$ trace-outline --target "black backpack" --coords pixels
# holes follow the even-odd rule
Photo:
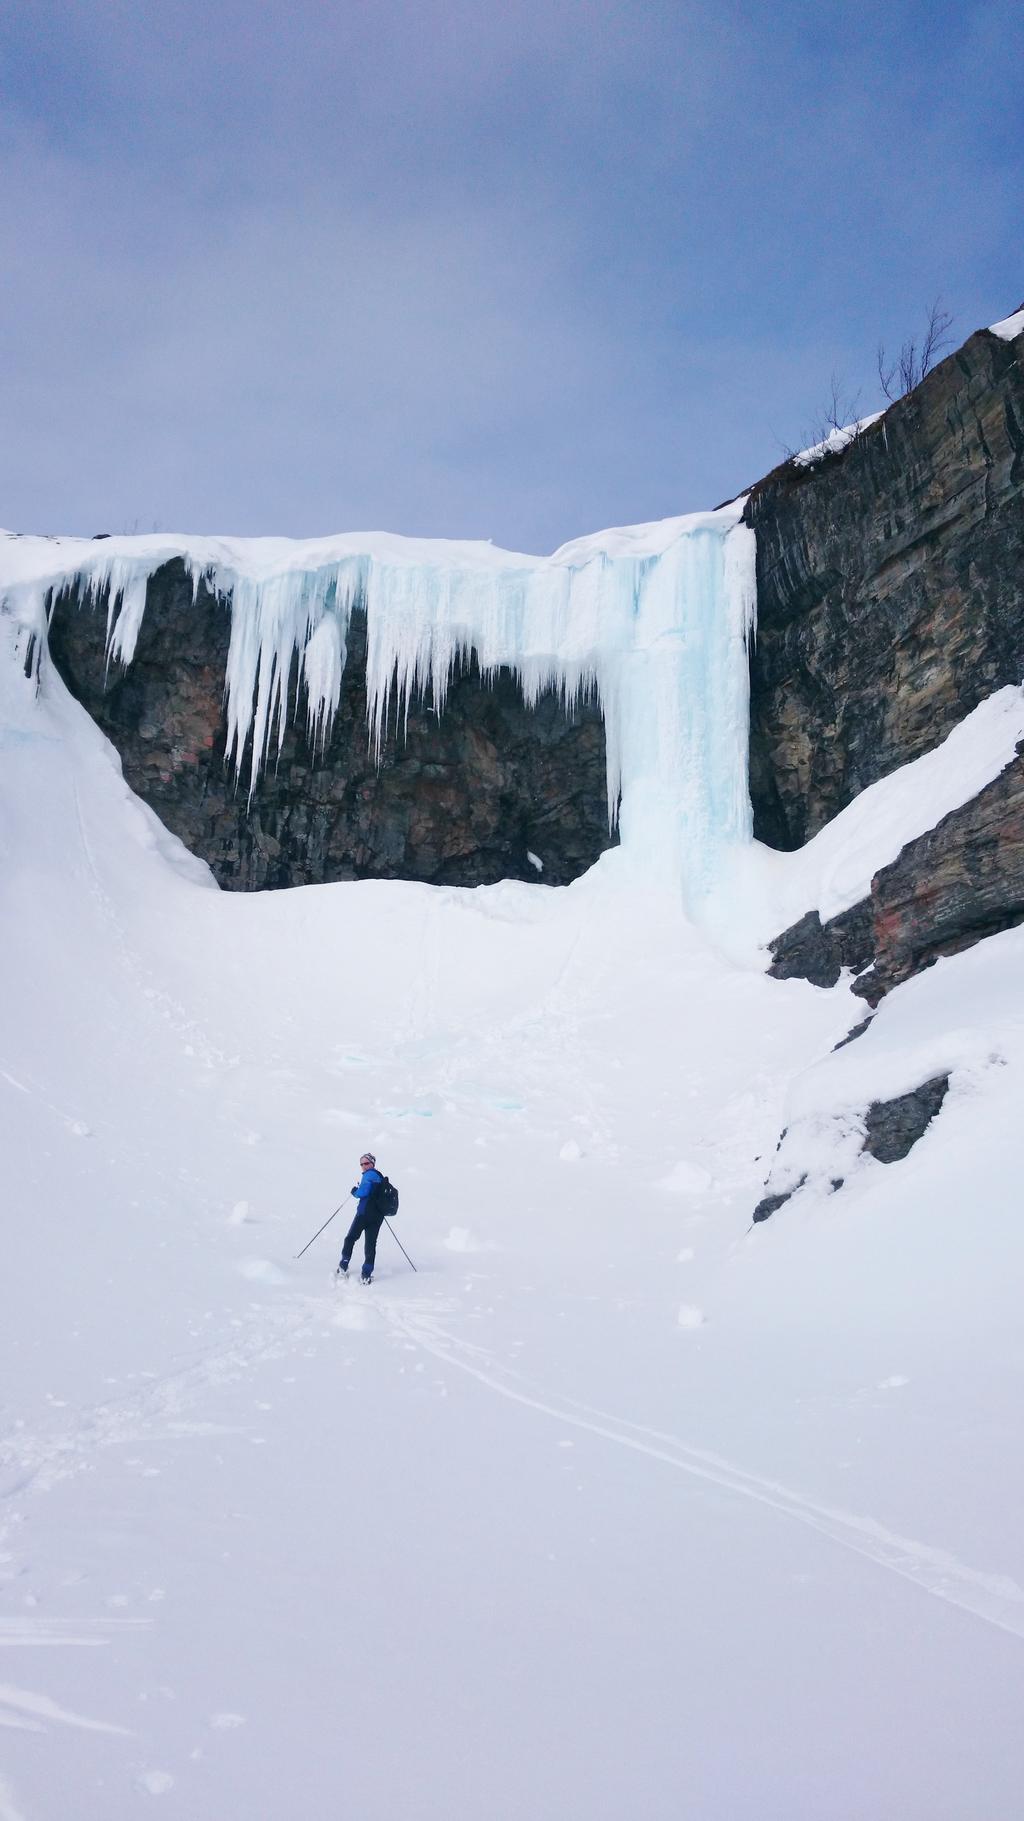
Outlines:
[[[399,1194],[397,1189],[385,1175],[373,1188],[371,1200],[373,1214],[384,1218],[392,1218],[397,1214],[399,1206]]]

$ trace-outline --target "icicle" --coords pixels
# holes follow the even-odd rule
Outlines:
[[[113,626],[108,632],[108,657],[126,668],[133,658],[145,608],[147,586],[149,578],[148,570],[141,571],[133,564],[117,561],[111,564],[108,575],[111,602],[117,597],[119,606]]]
[[[323,618],[310,636],[302,655],[302,672],[307,693],[307,731],[311,747],[325,748],[340,699],[342,678],[346,655],[345,644],[337,616]]]
[[[130,664],[144,613],[147,580],[164,562],[184,560],[196,599],[202,581],[231,602],[231,630],[225,680],[228,758],[239,778],[247,763],[250,798],[305,689],[307,730],[312,747],[325,747],[339,705],[351,612],[358,603],[367,612],[367,740],[379,760],[389,724],[406,725],[411,700],[424,698],[440,716],[453,674],[474,659],[485,682],[507,665],[529,706],[553,688],[569,713],[583,698],[599,702],[605,722],[609,828],[619,821],[623,845],[649,873],[701,894],[722,848],[751,837],[747,782],[748,644],[754,625],[754,533],[740,523],[740,501],[720,511],[578,539],[543,560],[503,552],[489,545],[431,543],[383,536],[334,538],[299,546],[280,540],[111,539],[102,543],[7,539],[0,548],[0,576],[13,545],[42,590],[74,584],[93,603],[107,597],[109,660]]]
[[[37,690],[40,686],[43,658],[47,648],[47,624],[46,601],[48,588],[31,584],[5,590],[0,587],[0,615],[7,624],[4,628],[4,643],[11,658],[23,677]]]

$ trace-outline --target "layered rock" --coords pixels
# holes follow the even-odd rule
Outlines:
[[[933,747],[983,698],[1024,674],[1024,336],[1010,342],[983,330],[841,451],[807,467],[788,462],[753,490],[746,512],[757,533],[759,638],[751,660],[751,787],[757,836],[780,848],[798,847],[871,783]],[[773,942],[771,974],[833,985],[845,965],[861,976],[855,989],[872,1004],[919,968],[1024,918],[1021,766],[1018,761],[977,797],[906,848],[872,880],[870,898],[825,925],[811,911]]]
[[[301,700],[287,723],[280,757],[266,768],[249,799],[247,764],[239,781],[225,763],[224,677],[230,630],[229,604],[201,584],[196,600],[183,564],[175,560],[152,576],[135,655],[128,669],[107,665],[105,603],[92,609],[65,595],[53,607],[50,650],[63,679],[115,744],[129,784],[189,848],[207,861],[223,888],[249,889],[371,877],[473,886],[509,877],[562,885],[585,871],[609,845],[603,722],[595,704],[567,713],[553,693],[528,710],[512,675],[503,671],[485,687],[474,665],[453,679],[443,717],[414,701],[402,730],[390,727],[379,766],[369,750],[366,713],[364,615],[353,615],[340,707],[324,751],[310,747]]]
[[[987,936],[1024,922],[1024,756],[1019,755],[992,783],[967,804],[943,818],[935,828],[905,846],[896,860],[872,879],[870,907],[874,957],[871,967],[858,978],[852,989],[874,1006],[890,989],[942,956],[955,954]]]
[[[869,785],[938,744],[983,698],[1024,675],[1024,337],[1010,343],[983,331],[842,452],[808,468],[789,463],[754,490],[747,511],[758,535],[759,640],[752,658],[751,783],[758,837],[787,850],[801,845]],[[772,943],[772,975],[832,986],[845,966],[857,975],[853,989],[871,1005],[923,967],[1024,920],[1024,755],[1019,754],[988,786],[905,847],[871,879],[870,896],[827,923],[811,910]],[[874,1099],[849,1127],[848,1110],[835,1114],[842,1149],[892,1163],[904,1158],[942,1108],[950,1077],[942,1073],[894,1099]],[[797,1153],[770,1177],[752,1219],[767,1219],[809,1180]],[[868,1018],[842,1041],[853,1042],[867,1030]],[[841,1172],[820,1188],[841,1189]]]
[[[934,746],[986,695],[1024,674],[1024,336],[1009,342],[982,330],[841,451],[805,467],[788,461],[752,489],[745,516],[757,534],[758,634],[751,661],[751,787],[757,837],[785,850],[800,846],[869,784]]]
[[[869,897],[823,925],[816,911],[808,913],[772,942],[770,974],[777,978],[803,978],[822,986],[835,985],[843,966],[858,974],[852,989],[874,1007],[890,989],[940,958],[957,953],[990,935],[1024,922],[1024,742],[1014,760],[984,790],[901,850],[896,860],[873,876]]]

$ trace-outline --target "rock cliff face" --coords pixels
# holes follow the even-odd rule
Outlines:
[[[1024,336],[1009,343],[983,330],[839,454],[807,468],[787,463],[753,490],[747,512],[758,534],[758,643],[752,659],[751,770],[756,832],[771,845],[800,846],[866,786],[932,747],[991,691],[1024,678]],[[982,793],[913,843],[872,880],[870,897],[824,927],[811,911],[773,944],[772,974],[834,985],[844,965],[861,975],[855,989],[873,1005],[893,986],[938,958],[1024,920],[1024,763],[1019,759]]]
[[[751,781],[757,835],[782,849],[799,846],[868,785],[934,746],[984,697],[1024,675],[1024,336],[1009,342],[983,331],[841,453],[807,469],[788,463],[753,490],[746,514],[757,531],[759,634],[752,660]],[[1024,920],[1024,751],[979,794],[908,845],[871,880],[870,896],[824,925],[812,910],[773,942],[771,974],[832,986],[845,966],[858,975],[853,989],[875,1007],[884,994],[931,963]],[[864,1111],[864,1150],[886,1164],[903,1159],[941,1108],[950,1078],[943,1074],[893,1101],[874,1102]],[[808,1178],[791,1167],[791,1180],[769,1189],[752,1214],[755,1223],[771,1216]],[[843,1041],[856,1041],[868,1018]]]
[[[753,488],[745,515],[757,534],[758,633],[751,666],[751,784],[757,838],[787,850],[801,845],[866,786],[935,745],[986,695],[1024,675],[1024,336],[1010,343],[982,330],[840,453],[805,468],[787,462]]]
[[[808,467],[786,462],[752,490],[745,515],[757,534],[758,635],[751,657],[751,785],[757,837],[783,849],[799,846],[870,783],[933,746],[986,695],[1024,676],[1024,336],[1011,343],[983,330],[844,450]],[[279,757],[252,794],[225,769],[224,667],[229,637],[228,605],[203,587],[195,604],[183,566],[172,562],[152,577],[136,656],[127,671],[105,667],[105,613],[63,598],[54,609],[50,649],[65,680],[118,747],[129,783],[229,888],[247,889],[372,876],[471,885],[507,877],[563,883],[585,870],[608,844],[603,723],[594,705],[566,717],[554,696],[528,711],[507,672],[486,688],[473,668],[453,682],[443,718],[413,703],[406,737],[389,737],[379,769],[367,749],[364,621],[354,618],[338,716],[325,753],[309,750],[301,702]],[[872,898],[823,929],[813,913],[778,940],[773,971],[830,983],[844,966],[870,970],[862,989],[872,999],[926,961],[1021,915],[1020,785],[1007,777],[908,850],[873,883]]]
[[[567,715],[553,694],[527,710],[512,675],[503,672],[486,688],[473,668],[453,681],[443,717],[414,702],[405,732],[390,731],[379,769],[368,749],[365,680],[365,619],[354,615],[339,710],[325,752],[309,749],[303,703],[287,729],[280,758],[260,779],[249,803],[247,765],[238,784],[225,765],[224,676],[230,629],[229,605],[202,586],[196,602],[182,562],[172,562],[152,577],[135,657],[128,669],[106,668],[104,603],[90,609],[65,595],[54,606],[49,647],[60,674],[118,749],[128,783],[192,851],[207,860],[222,887],[242,890],[371,877],[473,886],[511,877],[562,885],[585,871],[609,845],[603,723],[596,705]]]

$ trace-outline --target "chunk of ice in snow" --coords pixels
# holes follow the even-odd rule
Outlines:
[[[706,1319],[703,1311],[699,1306],[683,1303],[678,1310],[677,1325],[683,1329],[694,1329],[703,1325]]]
[[[175,1779],[171,1773],[161,1770],[149,1770],[140,1773],[137,1778],[137,1786],[147,1793],[157,1796],[167,1793],[174,1787]]]
[[[286,1281],[285,1274],[269,1260],[258,1258],[244,1260],[238,1267],[241,1275],[252,1281],[268,1284],[280,1284]]]
[[[575,1162],[580,1160],[583,1155],[581,1148],[578,1142],[574,1140],[570,1140],[563,1144],[559,1152],[560,1161]]]
[[[448,1250],[458,1253],[466,1253],[475,1251],[480,1249],[469,1229],[462,1227],[452,1227],[444,1242],[445,1246]]]

